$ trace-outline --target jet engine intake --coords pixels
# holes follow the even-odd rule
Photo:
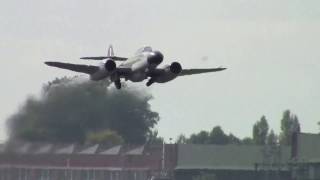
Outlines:
[[[109,72],[111,72],[115,70],[116,68],[116,63],[112,60],[110,59],[106,61],[105,65],[104,65],[106,70]]]
[[[150,85],[154,82],[160,83],[164,83],[170,81],[174,79],[181,73],[182,69],[182,68],[181,64],[177,62],[174,62],[170,64],[172,65],[166,65],[163,69],[162,73],[156,76],[152,77],[150,83],[147,84],[147,85],[151,84]]]
[[[182,71],[182,67],[180,63],[176,62],[173,62],[170,66],[170,72],[175,73],[173,74],[178,74]]]

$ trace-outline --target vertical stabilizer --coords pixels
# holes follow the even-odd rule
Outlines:
[[[108,56],[109,57],[113,57],[114,56],[114,52],[113,47],[111,44],[108,49],[107,57]]]

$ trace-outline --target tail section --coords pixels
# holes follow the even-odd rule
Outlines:
[[[90,60],[98,60],[111,59],[115,61],[125,61],[129,58],[115,56],[114,51],[112,45],[110,45],[108,49],[107,56],[94,56],[86,57],[82,57],[79,59]]]
[[[111,44],[108,49],[107,57],[108,56],[109,57],[113,57],[114,56],[114,52],[113,47]]]

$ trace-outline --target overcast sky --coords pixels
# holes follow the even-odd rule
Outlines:
[[[47,67],[42,63],[46,60],[59,60],[75,63],[83,63],[77,58],[89,55],[105,55],[109,44],[113,43],[116,55],[123,56],[130,56],[141,46],[148,45],[163,52],[166,64],[178,60],[184,68],[196,68],[224,66],[229,69],[223,72],[183,77],[166,84],[156,84],[149,88],[153,95],[152,109],[160,113],[161,119],[157,127],[161,136],[174,138],[181,133],[188,134],[202,130],[210,130],[213,126],[221,125],[227,133],[231,132],[240,137],[251,136],[251,127],[262,115],[266,115],[270,125],[275,131],[279,133],[282,112],[287,109],[298,115],[303,132],[319,132],[320,111],[320,0],[267,0],[263,1],[249,0],[135,0],[119,0],[115,1],[103,0],[57,0],[53,1],[33,0],[6,0],[0,2],[0,76],[1,84],[0,106],[0,139],[5,139],[5,120],[9,115],[14,113],[29,95],[38,95],[42,85],[56,77],[77,75],[77,73]]]

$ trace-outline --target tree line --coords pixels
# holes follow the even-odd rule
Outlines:
[[[96,143],[109,144],[134,143],[145,143],[150,137],[154,136],[153,128],[157,123],[159,119],[158,113],[151,110],[149,101],[154,97],[144,89],[125,88],[120,91],[113,88],[108,81],[93,82],[76,77],[64,77],[58,78],[45,84],[39,97],[30,96],[18,110],[7,119],[7,125],[9,141],[20,141],[39,142],[92,144]]]
[[[291,145],[292,141],[292,134],[295,133],[300,132],[300,124],[297,115],[293,114],[290,110],[285,110],[282,115],[282,117],[280,121],[281,125],[281,129],[280,134],[276,134],[273,129],[270,129],[266,116],[263,115],[252,127],[252,137],[246,137],[242,139],[237,137],[231,133],[226,134],[220,126],[216,126],[211,129],[213,130],[207,131],[203,130],[197,133],[192,134],[188,137],[182,134],[177,137],[176,143],[181,144],[215,144],[219,145],[234,144],[245,144],[250,145],[248,144],[263,145],[279,145],[277,144],[286,145]]]
[[[94,144],[96,143],[105,144],[115,144],[130,143],[128,144],[145,143],[156,144],[163,143],[163,139],[154,128],[159,120],[159,114],[150,108],[150,100],[154,97],[145,89],[138,89],[126,87],[120,91],[116,90],[106,81],[94,82],[81,80],[77,77],[64,77],[53,80],[43,85],[41,96],[37,97],[31,96],[27,98],[23,105],[12,115],[7,120],[7,125],[9,141],[14,141],[19,140],[33,142],[38,142]],[[281,131],[279,135],[275,134],[273,130],[270,130],[266,117],[262,116],[253,126],[252,131],[252,137],[249,137],[241,139],[232,134],[226,134],[220,126],[213,127],[210,131],[202,131],[193,134],[188,137],[181,135],[177,138],[176,143],[209,144],[256,144],[260,145],[281,143],[287,145],[291,144],[291,135],[295,132],[300,132],[300,126],[298,117],[286,109],[283,114],[281,121]]]

